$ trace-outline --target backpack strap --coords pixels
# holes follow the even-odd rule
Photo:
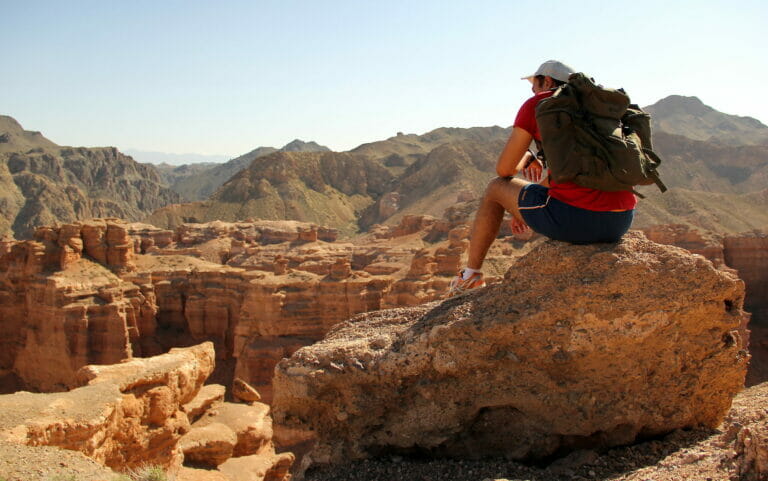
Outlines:
[[[647,177],[651,178],[663,194],[668,190],[665,184],[662,182],[655,169],[648,172],[646,172]],[[648,148],[642,148],[643,152],[653,160],[656,164],[656,166],[660,165],[661,159],[654,151]]]
[[[535,139],[534,140],[537,148],[537,152],[535,156],[535,158],[541,161],[544,168],[546,168],[547,164],[544,151],[542,141]]]

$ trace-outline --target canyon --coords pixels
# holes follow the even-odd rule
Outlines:
[[[415,306],[442,298],[467,249],[468,229],[461,215],[450,221],[423,216],[407,216],[395,227],[379,226],[352,242],[338,239],[337,230],[294,221],[185,224],[172,231],[112,218],[37,229],[34,240],[0,242],[0,386],[5,393],[23,389],[47,392],[69,390],[76,381],[76,373],[83,365],[116,363],[127,358],[158,355],[172,348],[210,341],[215,345],[218,361],[213,380],[228,386],[238,377],[253,385],[268,403],[272,397],[271,379],[276,364],[299,348],[322,339],[333,326],[360,313],[398,307]],[[654,242],[682,247],[709,259],[720,268],[737,272],[746,283],[745,309],[752,314],[752,324],[759,332],[766,323],[768,278],[768,235],[757,231],[735,236],[704,234],[681,224],[646,228],[643,233]],[[543,238],[519,239],[505,231],[491,249],[485,268],[488,283],[499,281],[515,260],[543,242]],[[750,384],[765,380],[759,366],[750,372]],[[763,344],[758,340],[753,347],[760,358]]]
[[[487,424],[501,425],[520,410],[519,399],[502,392],[498,405],[475,407],[473,376],[493,371],[473,356],[488,346],[458,347],[471,330],[437,331],[430,342],[402,338],[418,318],[468,324],[467,311],[496,312],[517,308],[473,297],[438,304],[466,255],[470,220],[509,130],[498,127],[462,129],[440,128],[422,135],[403,134],[336,153],[316,144],[292,143],[281,149],[259,148],[218,167],[164,170],[137,163],[114,148],[61,147],[3,115],[0,120],[0,383],[0,449],[27,457],[55,457],[55,446],[68,449],[74,466],[96,461],[93,480],[149,460],[183,479],[239,480],[237,471],[276,481],[318,462],[336,462],[377,453],[412,454],[415,449],[465,456],[471,451],[498,452],[494,439],[471,438]],[[568,435],[542,412],[524,414],[539,419],[515,449],[522,457],[546,457],[602,433],[600,449],[677,427],[716,426],[725,417],[725,431],[712,445],[724,446],[744,479],[766,472],[765,416],[750,403],[761,398],[768,375],[768,254],[765,125],[717,112],[693,98],[671,97],[650,107],[656,121],[655,147],[665,158],[662,175],[671,188],[664,196],[651,191],[641,203],[628,241],[645,254],[623,261],[641,270],[655,256],[676,267],[667,280],[653,272],[639,287],[673,288],[658,304],[689,290],[702,299],[712,294],[739,293],[694,308],[710,321],[721,315],[707,310],[722,305],[729,321],[700,333],[694,325],[667,334],[676,339],[690,335],[709,346],[719,345],[736,363],[722,362],[720,350],[695,362],[695,373],[681,370],[690,360],[653,358],[659,370],[697,386],[695,417],[666,415],[682,411],[679,391],[635,393],[665,400],[656,406],[613,413],[626,422],[611,424],[595,412],[573,414],[590,418]],[[564,290],[541,284],[538,273],[572,264],[584,248],[555,247],[536,234],[513,236],[506,222],[483,267],[490,292],[510,295],[510,281],[554,294]],[[419,396],[441,407],[439,420],[452,419],[453,432],[425,425],[436,414],[403,413],[409,424],[383,417],[374,397],[408,409]],[[569,328],[557,323],[567,315],[540,304],[538,321],[546,321],[546,333],[525,328],[537,345],[555,345],[539,336]],[[679,273],[692,264],[712,278],[741,278],[726,286],[679,285]],[[599,296],[609,290],[581,263],[574,296]],[[751,411],[727,412],[729,403],[745,378]],[[99,415],[64,410],[80,402],[110,413],[110,427],[95,422]],[[554,356],[515,371],[521,378],[552,360],[548,373],[569,360]],[[691,376],[715,377],[700,366],[716,360],[725,375],[705,386]],[[588,315],[568,336],[600,336]],[[506,343],[515,356],[524,348],[490,328],[487,343]],[[460,352],[469,364],[456,367],[432,351]],[[398,373],[418,367],[425,382],[414,387]],[[409,367],[387,361],[400,355],[395,348],[410,352]],[[467,384],[445,390],[444,376],[458,377]],[[698,301],[687,298],[672,302],[664,312]],[[121,453],[126,446],[140,446],[136,459]],[[664,323],[651,308],[639,318]],[[613,372],[619,390],[623,379],[639,373]],[[655,337],[641,357],[667,340]],[[323,392],[323,399],[303,398],[301,392]],[[683,248],[694,256],[670,250],[652,243]],[[314,419],[307,405],[329,415]],[[358,393],[334,399],[334,390]],[[271,404],[280,423],[271,426]],[[469,409],[450,408],[448,398]],[[645,324],[631,332],[649,334]],[[388,383],[371,382],[373,372]],[[607,343],[622,339],[618,329]],[[433,356],[427,366],[418,354]],[[367,339],[362,348],[350,339]]]
[[[23,388],[46,392],[70,389],[78,370],[88,363],[110,364],[135,356],[154,356],[174,347],[190,345],[208,340],[214,343],[220,363],[214,378],[229,384],[237,376],[254,385],[268,402],[274,364],[300,347],[321,339],[333,325],[360,312],[421,303],[440,298],[456,271],[466,246],[467,228],[426,217],[411,217],[394,228],[380,227],[356,243],[337,241],[337,232],[317,225],[288,221],[186,224],[173,231],[111,219],[96,220],[38,229],[32,241],[5,241],[0,244],[0,314],[3,318],[0,365],[4,393]],[[509,240],[496,246],[489,261],[500,274],[508,261],[528,249],[524,242]],[[38,370],[41,361],[51,368]]]
[[[105,466],[130,466],[139,459],[110,461],[122,442],[137,443],[146,423],[166,440],[153,461],[192,480],[216,471],[230,479],[246,465],[259,476],[286,474],[296,454],[304,464],[293,467],[296,474],[306,468],[313,437],[289,422],[278,399],[276,415],[281,422],[245,441],[248,449],[237,448],[238,430],[231,419],[246,418],[251,426],[262,426],[273,400],[272,373],[277,362],[307,351],[300,348],[326,338],[314,350],[330,342],[371,369],[364,355],[355,355],[348,331],[371,321],[379,327],[365,331],[391,337],[373,342],[375,352],[384,353],[407,323],[380,324],[410,309],[412,320],[434,308],[466,249],[467,226],[427,217],[408,217],[395,227],[379,226],[354,243],[340,240],[335,230],[293,221],[186,224],[173,231],[111,218],[38,229],[33,241],[5,241],[0,245],[1,305],[3,319],[2,372],[7,406],[55,406],[72,405],[65,396],[80,396],[84,386],[101,386],[99,393],[121,412],[138,413],[124,436],[105,434],[115,447],[85,441],[76,449]],[[469,298],[445,302],[442,309],[493,313],[501,299],[525,297],[529,282],[538,282],[534,273],[559,268],[543,262],[544,256],[572,263],[574,254],[539,238],[522,240],[503,234],[489,257],[490,284],[485,305]],[[711,266],[701,257],[675,253],[691,271],[734,280],[734,261],[758,283],[765,270],[765,235],[755,231],[741,236],[705,235],[680,224],[646,230],[646,237],[678,245],[713,260]],[[693,276],[690,286],[647,281],[642,284],[661,286],[677,295],[700,302],[703,310],[718,305],[735,315],[727,330],[735,331],[733,349],[747,340],[739,302],[748,302],[751,289],[731,280],[728,289],[708,285],[704,275]],[[171,355],[193,351],[200,373],[183,377],[196,380],[184,393],[168,394],[154,377],[147,392],[123,376],[135,370],[155,372],[142,357],[163,356],[171,348]],[[757,473],[764,458],[760,416],[739,411],[729,415],[735,420],[727,441],[711,441],[734,452],[734,466],[746,473]],[[590,274],[583,261],[596,255],[583,253],[581,263],[569,285],[576,298],[600,276]],[[21,457],[38,455],[19,443],[20,424],[14,421],[0,444]],[[325,368],[332,377],[355,374],[354,362],[333,357]],[[236,405],[216,404],[236,401],[244,393],[257,409],[246,414]],[[636,259],[624,262],[632,272],[650,258],[640,248]],[[438,338],[453,346],[465,336],[440,331]],[[747,362],[741,362],[739,375],[722,376],[722,382],[742,382]],[[728,402],[724,401],[713,412],[711,424],[726,414]],[[138,401],[129,409],[116,401],[130,394]],[[666,276],[673,264],[665,261],[664,268],[650,268],[658,276]],[[700,299],[713,294],[728,296],[716,303]],[[555,328],[561,316],[553,315],[546,329]],[[241,383],[254,385],[260,401]],[[632,233],[630,242],[642,242],[640,233]],[[192,351],[174,349],[174,344],[191,346]],[[175,374],[162,381],[177,386]],[[713,333],[697,323],[703,337]],[[332,327],[358,314],[358,320]],[[179,400],[172,411],[167,399]],[[517,293],[502,294],[514,284]],[[267,458],[250,458],[255,450]],[[490,333],[496,344],[504,337]],[[569,247],[574,252],[587,251],[582,247]],[[733,396],[738,387],[723,390]],[[457,376],[470,383],[474,376]],[[434,400],[446,398],[435,391]],[[413,353],[424,351],[414,344]]]

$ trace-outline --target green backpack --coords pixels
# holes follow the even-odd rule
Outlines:
[[[581,186],[604,191],[633,191],[635,186],[655,183],[663,193],[667,190],[656,171],[662,160],[652,151],[650,117],[636,105],[630,103],[630,99],[622,89],[616,90],[596,85],[592,79],[582,73],[574,73],[569,78],[568,82],[557,89],[552,96],[539,102],[536,108],[536,118],[542,141],[539,150],[543,151],[552,179],[558,183],[571,181]]]

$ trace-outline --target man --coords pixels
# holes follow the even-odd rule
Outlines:
[[[630,191],[608,192],[582,187],[572,182],[556,183],[547,178],[540,184],[512,177],[522,170],[528,179],[539,182],[543,166],[528,149],[532,140],[542,141],[535,117],[535,106],[542,100],[551,96],[556,88],[566,82],[574,70],[562,62],[551,60],[542,64],[534,74],[523,78],[531,82],[534,95],[522,105],[515,120],[511,134],[497,162],[496,169],[498,176],[490,182],[484,194],[474,221],[470,241],[467,266],[452,280],[448,297],[485,285],[480,270],[487,252],[498,233],[505,211],[512,214],[512,231],[519,234],[529,228],[552,239],[581,244],[600,242],[616,242],[630,228],[636,203],[636,197]]]

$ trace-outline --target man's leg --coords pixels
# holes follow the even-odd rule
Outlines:
[[[480,206],[476,214],[470,238],[470,242],[467,267],[474,270],[480,270],[488,250],[498,234],[505,210],[509,212],[518,219],[523,220],[518,208],[518,198],[520,191],[531,182],[515,178],[504,178],[498,177],[490,182],[481,201]]]

